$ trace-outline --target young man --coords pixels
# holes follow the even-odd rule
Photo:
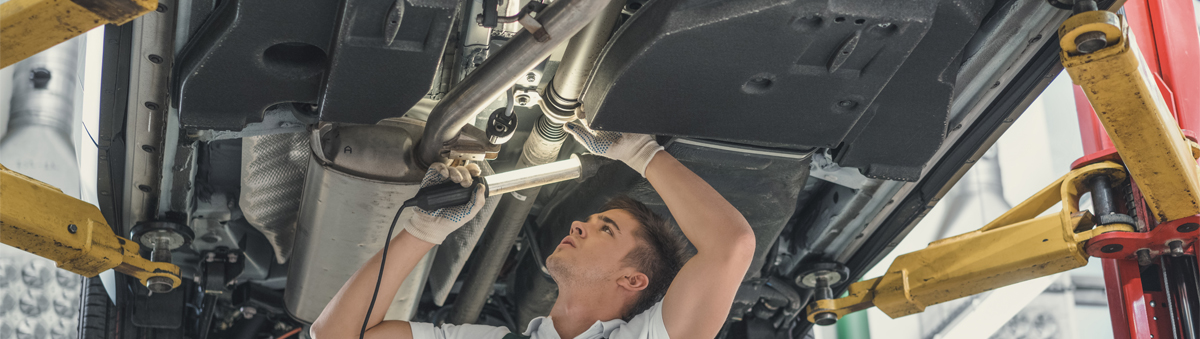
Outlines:
[[[746,219],[708,184],[663,150],[650,135],[594,131],[579,123],[570,123],[564,128],[592,153],[623,161],[644,176],[658,192],[686,236],[698,252],[680,268],[679,244],[672,240],[664,222],[643,205],[631,200],[615,200],[585,221],[573,222],[570,232],[547,259],[547,266],[560,291],[549,316],[532,320],[525,335],[538,339],[579,338],[625,338],[668,339],[713,338],[724,324],[732,302],[755,251],[755,237]],[[441,325],[382,320],[397,289],[425,253],[479,212],[482,189],[471,202],[463,206],[431,211],[417,210],[397,237],[392,239],[378,298],[367,324],[366,338],[390,339],[515,338],[506,328],[477,325]],[[342,287],[310,329],[315,339],[358,338],[379,272],[381,253],[377,253]],[[427,175],[423,187],[451,180],[468,186],[479,169],[467,167],[449,168],[436,163]]]

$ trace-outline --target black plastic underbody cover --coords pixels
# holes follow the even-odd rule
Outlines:
[[[991,5],[991,0],[654,0],[642,7],[609,43],[592,74],[582,100],[583,112],[594,129],[706,138],[779,147],[815,147],[838,148],[837,159],[842,166],[858,167],[868,176],[915,181],[944,138],[951,95],[962,49]]]
[[[183,126],[192,128],[240,130],[248,123],[261,121],[265,109],[279,103],[318,103],[320,119],[326,121],[373,124],[385,118],[401,116],[427,93],[446,45],[459,0],[399,0],[404,7],[394,41],[385,44],[385,26],[396,0],[226,0],[214,10],[177,57],[174,97]]]

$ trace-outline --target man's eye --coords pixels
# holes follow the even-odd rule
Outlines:
[[[613,235],[613,233],[609,226],[602,226],[601,230],[611,235]]]

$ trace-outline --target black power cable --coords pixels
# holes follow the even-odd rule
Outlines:
[[[397,211],[389,228],[382,253],[381,262],[376,284],[372,296],[362,327],[361,327],[359,339],[364,339],[368,323],[377,298],[379,288],[382,278],[387,255],[393,232],[399,217],[404,209],[405,208],[411,206],[409,203],[416,199],[410,199],[403,204]]]
[[[470,201],[476,189],[484,183],[476,177],[474,183],[468,187],[462,187],[460,183],[449,182],[420,189],[414,197],[405,201],[397,211],[389,228],[382,252],[380,267],[372,297],[361,329],[359,339],[364,339],[371,313],[376,302],[391,241],[394,229],[403,210],[407,207],[418,207],[425,210],[430,211],[448,207],[463,205]]]

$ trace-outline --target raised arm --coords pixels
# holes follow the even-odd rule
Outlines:
[[[753,258],[756,242],[751,227],[742,215],[707,183],[666,152],[658,152],[646,167],[646,177],[662,198],[687,238],[697,248],[697,253],[681,269],[670,286],[663,301],[662,317],[671,338],[711,338],[716,336],[725,321],[736,293]]]
[[[366,326],[365,338],[412,339],[411,325],[405,321],[382,321],[401,284],[419,262],[434,245],[442,242],[447,235],[463,225],[477,214],[484,204],[482,187],[473,199],[465,205],[428,211],[413,207],[415,211],[410,219],[401,221],[397,227],[403,227],[398,236],[390,240],[382,279],[379,274],[383,251],[378,252],[361,267],[342,287],[322,312],[310,329],[314,339],[347,339],[359,337],[377,282],[379,282],[378,295]],[[479,174],[479,167],[448,167],[436,163],[425,176],[422,187],[430,186],[450,181],[461,183],[465,186],[471,185],[471,177]]]
[[[566,125],[566,130],[592,152],[622,161],[645,176],[662,198],[685,235],[698,251],[682,268],[670,286],[663,302],[662,314],[668,335],[672,338],[714,338],[724,323],[738,288],[753,258],[756,242],[751,228],[743,216],[706,182],[661,148],[650,135],[594,131],[576,122]]]

